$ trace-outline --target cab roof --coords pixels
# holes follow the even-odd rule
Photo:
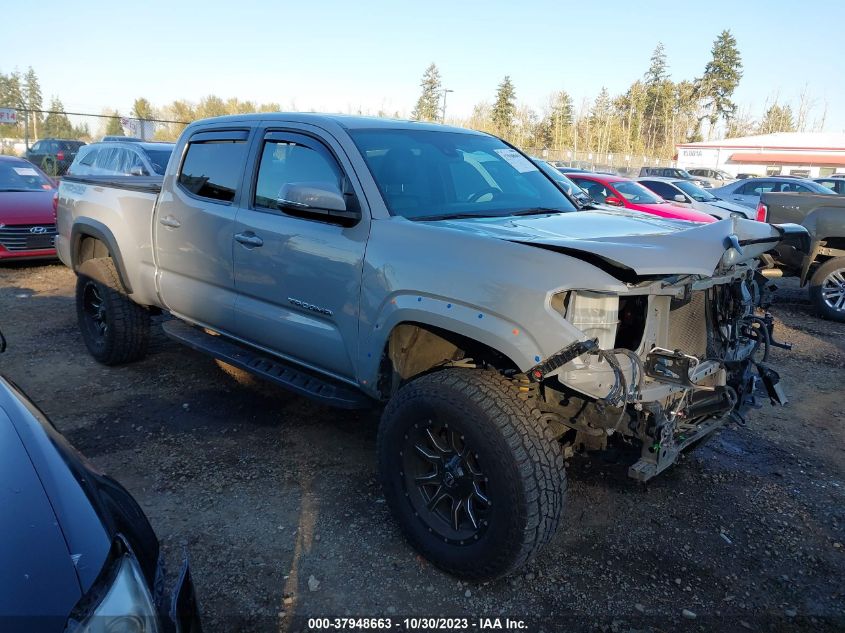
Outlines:
[[[364,129],[400,129],[438,131],[485,135],[485,133],[465,128],[436,123],[367,116],[297,112],[269,112],[240,115],[230,115],[199,120],[192,123],[190,127],[208,123],[239,123],[261,121],[280,121],[304,123],[308,123],[319,126],[334,124],[347,130]]]

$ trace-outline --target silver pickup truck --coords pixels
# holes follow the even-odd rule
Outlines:
[[[553,536],[564,510],[566,483],[564,458],[574,453],[627,447],[636,451],[628,474],[646,481],[676,461],[681,451],[732,419],[742,419],[759,398],[784,401],[775,371],[760,361],[773,343],[771,318],[759,310],[764,294],[757,258],[783,241],[807,248],[804,229],[735,219],[701,225],[618,211],[578,211],[562,189],[519,151],[491,135],[433,124],[311,114],[261,114],[205,120],[189,125],[178,142],[163,179],[70,177],[60,182],[57,249],[63,262],[78,272],[77,307],[81,333],[93,357],[108,365],[137,360],[145,354],[151,314],[167,311],[166,334],[197,350],[323,402],[346,408],[384,405],[377,446],[380,475],[388,503],[409,541],[434,563],[461,577],[485,579],[513,572]]]

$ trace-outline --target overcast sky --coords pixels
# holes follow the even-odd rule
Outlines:
[[[0,72],[34,67],[41,80],[46,103],[51,95],[59,95],[67,109],[98,113],[110,107],[127,114],[134,98],[142,96],[160,106],[179,98],[195,101],[208,94],[282,104],[283,108],[337,112],[381,110],[411,114],[424,68],[433,60],[441,70],[445,86],[456,91],[449,95],[448,115],[467,116],[476,102],[492,99],[502,76],[511,75],[519,101],[541,111],[552,91],[566,89],[579,105],[584,98],[592,100],[603,85],[617,94],[643,75],[657,41],[664,42],[673,79],[692,79],[703,72],[714,38],[726,27],[737,37],[745,72],[734,99],[758,117],[773,96],[795,103],[804,87],[816,102],[816,120],[827,105],[826,131],[845,132],[845,84],[843,80],[845,1],[821,0],[801,7],[785,0],[684,2],[647,0],[621,2],[481,1],[371,2],[363,0],[292,2],[277,0],[131,2],[92,0],[76,3],[41,0],[3,4],[0,17],[4,24],[0,57]]]

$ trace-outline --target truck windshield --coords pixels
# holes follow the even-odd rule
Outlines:
[[[476,134],[444,131],[395,129],[391,130],[362,129],[348,131],[362,154],[391,214],[417,220],[457,217],[497,217],[530,213],[575,212],[575,207],[550,179],[545,175],[526,157],[494,137]]]

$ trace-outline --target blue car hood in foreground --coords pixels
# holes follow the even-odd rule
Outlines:
[[[588,211],[524,216],[439,220],[431,224],[472,234],[550,248],[578,257],[578,253],[600,258],[615,265],[632,270],[639,275],[671,275],[686,274],[712,276],[732,241],[747,245],[732,263],[749,260],[773,248],[781,240],[782,230],[769,224],[736,218],[705,224],[648,217],[621,212]]]

